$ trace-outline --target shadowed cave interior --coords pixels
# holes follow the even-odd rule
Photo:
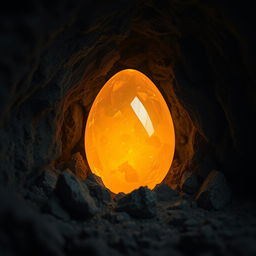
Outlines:
[[[226,2],[185,1],[171,0],[163,2],[138,0],[101,3],[96,1],[56,2],[39,1],[28,7],[22,5],[1,10],[1,39],[0,140],[0,199],[0,255],[23,255],[31,253],[38,255],[201,255],[255,255],[256,220],[253,194],[255,179],[253,163],[255,140],[255,82],[254,71],[255,63],[254,36],[252,22],[254,2],[240,6]],[[85,155],[84,136],[86,121],[93,102],[103,85],[115,74],[123,69],[136,69],[149,77],[158,88],[165,100],[172,115],[175,131],[175,153],[171,168],[163,181],[152,190],[142,187],[128,194],[115,194],[106,189],[100,178],[92,174]]]

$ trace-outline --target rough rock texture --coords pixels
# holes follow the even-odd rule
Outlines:
[[[181,180],[180,185],[182,191],[189,194],[193,194],[196,193],[199,187],[199,182],[197,177],[195,173],[193,172],[191,172],[185,171],[182,176]]]
[[[74,174],[67,170],[59,176],[58,181],[56,187],[56,193],[60,199],[62,204],[69,210],[71,214],[80,219],[85,219],[94,215],[98,210],[95,204],[94,200],[90,195],[89,189],[87,188],[86,184],[78,180]]]
[[[103,204],[107,204],[111,202],[112,200],[111,193],[103,184],[100,178],[97,176],[91,173],[85,181],[84,181],[87,186],[92,197],[95,198],[96,201],[98,206],[100,206]]]
[[[255,219],[256,209],[252,204],[248,204],[243,200],[229,206],[221,211],[210,211],[199,208],[189,199],[181,198],[177,196],[172,202],[156,201],[156,213],[155,218],[143,218],[131,217],[125,212],[114,211],[109,205],[108,212],[99,212],[90,220],[81,219],[78,221],[68,214],[77,209],[57,208],[55,204],[51,211],[42,211],[34,205],[29,203],[13,192],[1,189],[0,194],[1,205],[0,210],[0,249],[1,255],[28,255],[32,254],[58,256],[85,255],[143,255],[148,256],[157,255],[161,256],[172,255],[191,255],[191,249],[194,255],[248,255],[253,256],[256,252],[255,240],[256,234],[256,223]]]
[[[1,227],[0,236],[0,249],[1,255],[23,255],[31,253],[35,253],[37,255],[55,255],[59,256],[64,254],[62,249],[65,241],[56,224],[56,221],[43,215],[34,209],[25,201],[11,191],[3,191],[1,188],[0,195],[1,200],[0,217],[0,223]]]
[[[84,159],[80,152],[77,152],[71,156],[71,160],[68,163],[68,167],[78,178],[82,179],[86,179],[88,175],[89,171],[89,169],[85,163]]]
[[[42,205],[44,205],[48,199],[52,194],[56,186],[57,181],[59,173],[56,169],[48,168],[42,172],[30,186],[29,190],[23,191],[26,197]]]
[[[47,196],[50,196],[55,188],[56,186],[57,181],[58,177],[58,173],[57,175],[53,170],[46,170],[40,175],[38,180],[37,182],[37,186],[44,189],[44,191]]]
[[[117,201],[117,210],[120,211],[124,211],[131,215],[132,216],[138,218],[150,218],[155,216],[156,214],[156,197],[154,192],[150,190],[146,187],[140,187],[139,189],[135,190],[129,194],[126,195]]]
[[[43,211],[52,215],[56,217],[57,218],[64,220],[70,220],[70,216],[68,212],[66,211],[65,210],[62,205],[63,205],[60,200],[59,198],[54,195],[47,201],[47,202],[43,209]]]
[[[231,192],[229,187],[226,182],[225,176],[221,172],[214,170],[208,175],[208,176],[205,180],[201,186],[196,198],[198,205],[206,209],[213,209],[218,210],[222,208],[227,205],[230,201],[231,197]]]
[[[167,184],[161,183],[162,184],[158,184],[154,189],[155,194],[156,193],[157,200],[160,201],[172,201],[173,199],[173,198],[177,197],[178,193],[178,192],[170,188]]]
[[[107,213],[104,217],[106,219],[111,223],[122,223],[126,221],[130,221],[132,220],[128,213],[124,212],[111,212]]]
[[[92,173],[90,173],[87,178],[85,182],[89,184],[98,184],[104,187],[105,187],[103,183],[101,178],[98,176]]]

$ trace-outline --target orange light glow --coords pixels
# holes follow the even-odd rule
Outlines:
[[[113,192],[116,193],[122,192],[127,193],[142,186],[148,186],[151,190],[164,179],[169,170],[173,159],[175,144],[175,138],[172,118],[167,105],[160,92],[150,79],[142,73],[131,69],[127,69],[119,72],[109,79],[98,94],[91,108],[86,125],[85,136],[85,147],[87,159],[92,172],[101,178],[105,186]]]

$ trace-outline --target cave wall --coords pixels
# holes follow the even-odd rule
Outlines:
[[[107,3],[98,5],[94,2],[85,3],[78,1],[70,5],[69,1],[48,4],[44,2],[33,5],[28,8],[20,6],[18,13],[5,9],[1,24],[4,40],[0,41],[3,52],[1,62],[1,79],[0,100],[1,104],[0,153],[1,184],[19,186],[27,185],[49,165],[58,166],[69,159],[72,153],[83,150],[83,136],[86,117],[94,98],[107,80],[116,72],[125,68],[134,68],[143,72],[153,80],[163,94],[173,115],[177,141],[175,157],[175,162],[166,181],[170,183],[174,175],[178,180],[184,170],[195,171],[202,178],[214,167],[223,171],[235,188],[239,185],[242,191],[251,187],[253,172],[248,168],[253,159],[254,131],[253,121],[255,110],[253,80],[249,46],[236,24],[235,14],[229,14],[219,2],[208,4],[198,1],[173,1],[163,4],[156,1],[119,1],[112,5]]]

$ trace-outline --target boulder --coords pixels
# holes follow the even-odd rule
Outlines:
[[[55,188],[57,181],[58,177],[57,173],[50,169],[48,169],[44,171],[43,172],[40,176],[37,182],[37,186],[43,189],[46,195],[49,196],[51,195]]]
[[[115,195],[114,196],[114,200],[117,201],[124,197],[126,194],[122,192],[119,193]]]
[[[170,225],[177,227],[182,227],[185,222],[186,220],[187,222],[188,217],[185,211],[181,210],[170,210],[172,211],[168,211],[169,219],[168,217],[167,223]]]
[[[91,173],[87,176],[86,181],[87,182],[96,183],[101,185],[104,186],[102,179],[98,176],[92,173]]]
[[[59,198],[58,198],[54,195],[48,200],[46,205],[43,210],[49,213],[57,218],[67,221],[70,220],[70,217],[68,213],[63,209],[61,204]]]
[[[87,186],[89,190],[90,194],[96,201],[98,205],[107,204],[107,203],[112,201],[111,192],[104,186],[102,181],[101,178],[91,173],[88,177],[84,182]]]
[[[156,197],[155,192],[151,190],[146,187],[140,187],[140,188],[126,195],[120,199],[117,203],[117,211],[123,211],[127,212],[130,216],[137,218],[150,218],[155,216],[156,214]]]
[[[167,209],[175,210],[177,209],[181,209],[188,210],[190,207],[190,203],[188,201],[183,199],[179,199],[179,200],[172,202],[170,206],[169,205]]]
[[[110,223],[114,223],[114,224],[126,222],[131,220],[131,217],[125,212],[108,212],[108,213],[104,215],[104,218],[108,220]]]
[[[218,210],[222,208],[230,201],[231,197],[231,192],[228,185],[227,184],[224,174],[218,171],[214,170],[210,172],[210,173],[205,180],[201,186],[197,195],[196,198],[198,205],[199,206],[203,208],[208,210],[213,209]]]
[[[56,187],[56,193],[64,207],[68,210],[71,216],[81,219],[85,219],[94,216],[98,212],[98,208],[96,207],[94,199],[90,196],[89,190],[86,184],[80,180],[69,170],[65,170],[59,177]]]
[[[188,194],[193,194],[197,192],[199,187],[199,184],[198,179],[195,173],[193,172],[185,171],[182,176],[181,181],[181,182],[180,186],[182,191]]]
[[[71,158],[71,159],[68,164],[68,168],[78,177],[83,180],[87,178],[89,172],[88,168],[85,163],[84,159],[80,152],[76,152],[78,153],[73,154]]]
[[[55,188],[57,181],[57,177],[58,175],[56,170],[56,172],[52,169],[46,169],[40,174],[35,183],[32,183],[30,189],[27,191],[25,196],[29,199],[35,203],[40,206],[44,205],[53,192]]]
[[[169,187],[167,184],[163,183],[160,184],[158,184],[154,189],[155,194],[156,193],[157,200],[160,201],[171,201],[173,198],[178,196],[178,192]]]

